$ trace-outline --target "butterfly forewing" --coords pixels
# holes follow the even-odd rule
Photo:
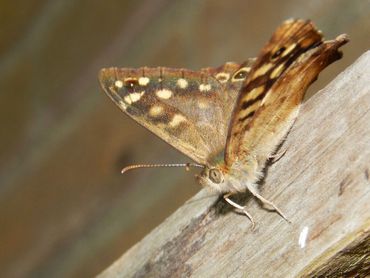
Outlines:
[[[142,125],[198,163],[205,164],[222,153],[225,147],[228,127],[233,107],[243,81],[247,76],[252,60],[249,60],[243,64],[229,63],[217,68],[207,68],[200,71],[193,71],[182,69],[160,68],[141,68],[137,69],[111,68],[101,70],[99,77],[101,85],[110,98],[127,114]]]

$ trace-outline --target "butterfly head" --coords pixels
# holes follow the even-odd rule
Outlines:
[[[215,167],[205,166],[202,172],[198,175],[196,177],[198,181],[203,187],[212,189],[218,192],[222,192],[224,191],[225,183],[225,174],[224,169],[223,169],[219,167]]]

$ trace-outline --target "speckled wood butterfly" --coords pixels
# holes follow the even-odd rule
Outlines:
[[[230,195],[248,190],[264,204],[270,206],[286,219],[282,212],[271,202],[262,197],[258,192],[256,184],[262,176],[263,169],[289,131],[296,117],[306,89],[317,77],[321,70],[342,56],[337,49],[348,41],[346,35],[341,35],[331,41],[323,41],[321,34],[310,21],[298,20],[288,20],[278,27],[270,40],[264,47],[256,59],[250,59],[241,64],[228,63],[217,68],[207,68],[197,71],[159,67],[134,69],[120,68],[110,68],[102,69],[99,76],[101,85],[106,93],[126,114],[196,162],[193,166],[203,167],[202,173],[196,177],[200,184],[224,194],[224,199],[234,207],[243,211],[254,224],[253,219],[243,206],[238,205],[230,199]],[[123,170],[144,167],[151,165],[134,165]]]

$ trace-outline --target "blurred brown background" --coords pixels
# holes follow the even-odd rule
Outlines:
[[[181,155],[124,115],[102,92],[97,81],[97,73],[100,68],[113,65],[126,67],[157,66],[184,67],[194,69],[207,66],[217,66],[227,61],[241,61],[255,55],[281,21],[290,17],[311,18],[329,39],[341,33],[348,33],[352,41],[344,49],[344,58],[327,69],[311,89],[311,93],[321,88],[365,51],[370,46],[370,2],[362,0],[301,1],[199,1],[147,0],[125,1],[86,1],[17,0],[0,2],[0,225],[0,277],[73,277],[90,276],[98,273],[168,216],[173,211],[199,190],[192,173],[180,169],[160,169],[133,171],[122,176],[119,169],[130,163],[189,162],[187,158]]]

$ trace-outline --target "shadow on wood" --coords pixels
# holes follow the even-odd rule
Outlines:
[[[283,146],[288,148],[287,152],[281,160],[270,167],[264,185],[261,189],[263,196],[275,202],[287,215],[292,222],[290,225],[275,213],[260,209],[255,200],[250,199],[247,204],[247,208],[255,217],[257,228],[252,231],[247,217],[233,213],[222,213],[227,210],[217,201],[217,197],[203,190],[186,203],[165,221],[103,272],[99,277],[187,277],[191,275],[195,277],[216,277],[221,274],[225,277],[317,277],[323,275],[334,277],[341,277],[357,273],[365,275],[370,269],[370,126],[370,52],[367,52],[326,87],[306,102],[303,106],[297,121]]]

